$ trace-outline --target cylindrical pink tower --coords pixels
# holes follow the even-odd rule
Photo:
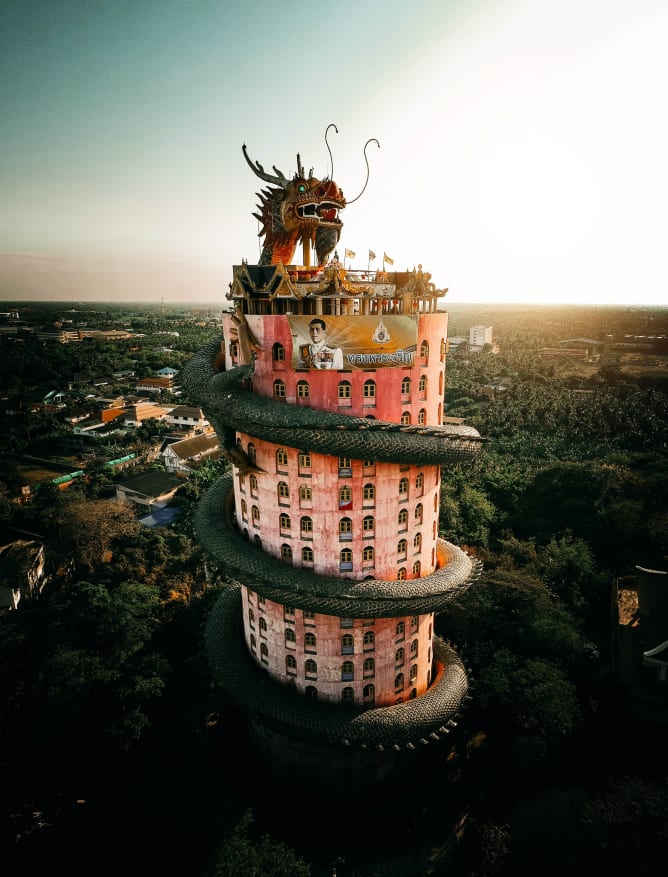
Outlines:
[[[330,772],[374,748],[375,775],[383,775],[397,752],[445,735],[467,692],[466,676],[456,654],[434,636],[434,613],[477,574],[477,565],[464,552],[438,538],[440,466],[477,450],[480,439],[472,428],[443,424],[447,314],[436,310],[437,291],[422,271],[373,279],[329,269],[303,279],[299,269],[244,265],[236,267],[231,294],[236,309],[224,318],[223,343],[193,360],[186,381],[191,394],[199,398],[224,438],[233,473],[207,497],[198,516],[199,537],[238,583],[214,614],[209,631],[209,653],[222,681],[251,709],[255,739],[273,760]],[[241,675],[238,635],[228,625],[241,613],[245,651]],[[340,757],[316,758],[313,753],[333,745]],[[273,691],[262,700],[256,687],[269,678]],[[275,281],[274,297],[267,299],[262,290]],[[346,294],[330,294],[333,282]],[[313,729],[304,747],[304,726]]]

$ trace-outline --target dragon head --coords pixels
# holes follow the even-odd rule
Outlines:
[[[313,169],[306,175],[299,155],[297,155],[298,170],[291,181],[274,166],[274,174],[267,173],[259,162],[251,162],[244,145],[242,149],[247,162],[255,174],[261,179],[278,187],[264,189],[257,195],[260,199],[259,212],[252,214],[263,224],[259,236],[265,236],[260,264],[291,264],[298,242],[309,241],[315,248],[319,264],[323,265],[338,242],[343,225],[338,212],[347,205],[342,192],[334,181],[326,177],[321,180],[313,176]]]

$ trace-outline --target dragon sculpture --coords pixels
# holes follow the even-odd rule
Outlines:
[[[260,179],[277,187],[265,188],[256,194],[260,200],[258,207],[259,213],[252,214],[263,224],[258,236],[264,236],[260,265],[265,265],[278,263],[291,264],[297,244],[307,242],[315,249],[319,265],[323,265],[338,243],[343,225],[338,213],[347,205],[343,193],[334,180],[325,177],[321,180],[313,176],[313,169],[306,175],[298,153],[297,158],[297,171],[291,181],[274,166],[274,175],[266,172],[260,162],[251,162],[244,143],[242,148],[244,156],[249,166]]]

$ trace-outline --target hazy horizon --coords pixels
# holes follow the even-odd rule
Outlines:
[[[244,141],[253,159],[292,175],[298,153],[322,177],[330,168],[323,136],[329,123],[335,178],[351,201],[364,185],[363,143],[377,137],[367,152],[372,176],[361,200],[346,207],[340,247],[356,252],[354,267],[367,268],[369,249],[378,254],[373,269],[387,252],[400,271],[421,264],[452,302],[582,303],[660,306],[668,302],[668,274],[663,253],[668,235],[668,124],[663,110],[668,96],[668,9],[662,0],[563,0],[418,0],[409,8],[400,0],[342,1],[335,9],[294,0],[277,9],[270,0],[223,5],[215,1],[149,0],[141,4],[83,4],[77,0],[24,0],[3,10],[0,61],[4,90],[3,162],[0,168],[0,300],[224,301],[234,264],[257,261],[256,191],[261,184],[242,159]]]

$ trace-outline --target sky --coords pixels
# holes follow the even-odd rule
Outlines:
[[[369,251],[390,256],[400,271],[421,264],[451,301],[668,305],[668,4],[663,0],[374,0],[340,0],[335,4],[282,0],[8,0],[0,9],[0,300],[224,302],[234,264],[259,260],[258,223],[253,219],[259,182],[242,159],[243,142],[253,159],[290,177],[297,168],[296,152],[317,177],[330,171],[324,135],[329,123],[334,178],[350,202],[361,190],[366,174],[362,147],[369,138],[370,180],[363,196],[342,213],[344,226],[339,248],[356,252],[354,267],[367,268]]]

